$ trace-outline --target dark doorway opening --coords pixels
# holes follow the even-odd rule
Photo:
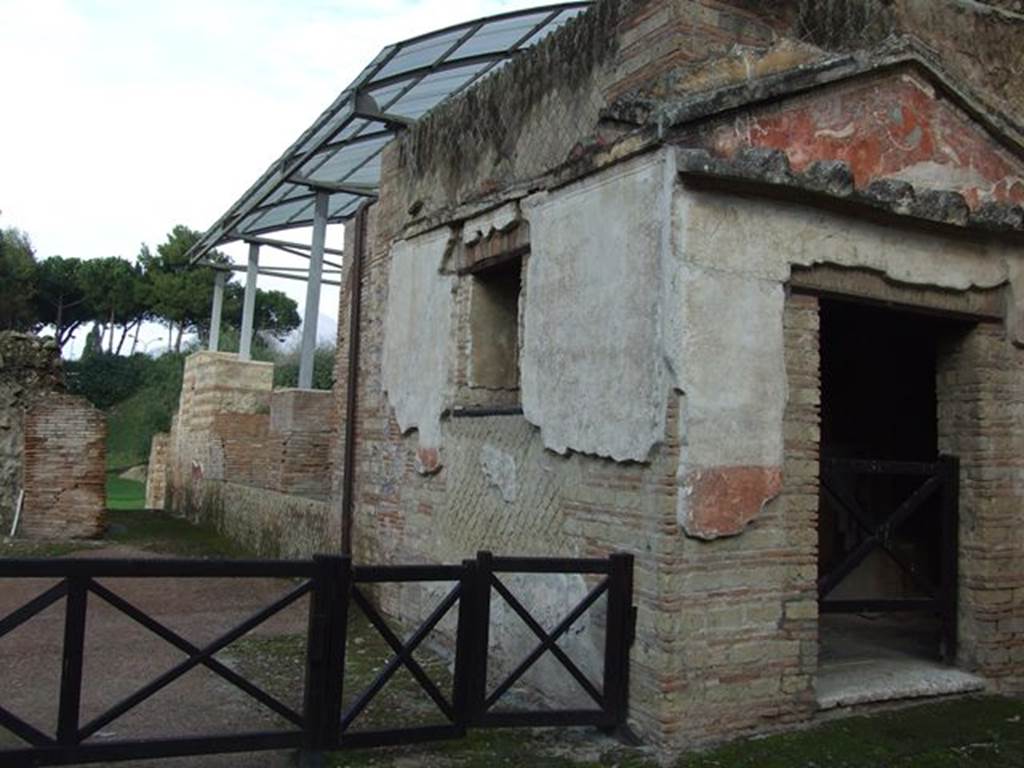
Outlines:
[[[837,301],[821,301],[821,456],[878,460],[933,461],[938,456],[936,374],[939,340],[959,325],[945,319]]]
[[[908,670],[908,681],[945,673],[940,661],[952,662],[955,652],[956,482],[939,456],[937,376],[943,345],[970,325],[944,317],[837,300],[820,301],[821,429],[821,495],[819,505],[820,670],[860,690],[873,674],[891,683]],[[898,698],[873,691],[858,701]],[[929,678],[939,692],[952,692]],[[819,673],[819,700],[823,675]]]

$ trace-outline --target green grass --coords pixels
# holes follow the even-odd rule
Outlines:
[[[876,715],[845,718],[806,731],[737,743],[707,754],[688,758],[678,763],[679,768],[809,768],[814,765],[841,768],[949,768],[1024,766],[1024,702],[1015,699],[984,697],[921,706]]]
[[[108,515],[109,528],[103,541],[139,548],[158,553],[184,557],[209,558],[242,558],[253,557],[251,552],[209,528],[198,526],[160,511],[111,509]]]
[[[145,506],[145,484],[138,482],[121,478],[115,473],[108,473],[106,485],[106,500],[108,510],[142,510]]]

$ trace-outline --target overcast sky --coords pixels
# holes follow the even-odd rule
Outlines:
[[[205,231],[362,70],[383,46],[437,28],[491,14],[544,4],[543,0],[101,0],[0,0],[0,227],[15,226],[28,232],[40,258],[56,254],[87,258],[115,255],[133,259],[143,242],[156,246],[177,222]],[[279,287],[301,300],[303,284],[266,280],[266,287]],[[324,291],[321,312],[336,316],[337,291]],[[331,246],[341,246],[341,227],[330,234]],[[245,260],[242,251],[233,250],[235,260]]]

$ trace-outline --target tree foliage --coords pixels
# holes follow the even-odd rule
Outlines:
[[[296,328],[302,323],[296,303],[281,291],[257,289],[254,311],[254,328],[269,337],[282,341]],[[236,283],[229,283],[226,287],[223,312],[223,323],[228,327],[240,330],[241,326],[245,287]]]
[[[93,318],[91,307],[86,304],[86,297],[80,281],[81,261],[77,259],[58,256],[51,256],[38,264],[36,271],[35,311],[39,324],[54,326],[57,345],[62,347],[82,324]]]
[[[37,323],[37,319],[33,300],[36,288],[35,272],[36,268],[35,254],[28,236],[18,229],[10,228],[0,231],[0,329],[9,329],[23,331],[31,330]]]
[[[59,346],[63,347],[83,324],[93,323],[86,346],[90,352],[123,353],[128,337],[147,320],[167,322],[174,351],[181,351],[183,337],[192,331],[208,337],[216,270],[210,266],[191,266],[187,253],[199,241],[200,233],[178,224],[154,251],[144,244],[134,262],[115,257],[86,260],[53,256],[37,263],[28,236],[16,229],[0,230],[0,329],[32,330],[49,326]],[[282,340],[301,323],[296,303],[280,291],[257,290],[254,329],[268,338]],[[244,288],[229,279],[226,286],[223,322],[226,328],[240,328]],[[215,251],[207,256],[207,261],[227,263],[227,256]]]

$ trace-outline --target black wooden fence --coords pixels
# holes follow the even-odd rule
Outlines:
[[[607,559],[538,559],[494,557],[485,552],[456,566],[353,567],[347,557],[323,556],[310,561],[84,560],[0,560],[0,579],[57,578],[60,582],[0,621],[0,639],[60,600],[66,600],[61,680],[56,735],[45,734],[6,709],[0,690],[0,724],[29,746],[0,750],[1,766],[45,766],[223,753],[299,749],[312,753],[460,738],[471,728],[531,726],[595,726],[611,730],[625,727],[628,703],[628,671],[635,616],[632,606],[632,556],[618,553]],[[281,730],[163,739],[96,741],[97,733],[200,665],[229,682],[289,723]],[[199,648],[96,580],[172,578],[283,579],[296,580],[285,595],[212,642]],[[101,715],[83,723],[80,718],[87,609],[90,597],[100,599],[188,656]],[[298,712],[216,659],[215,655],[306,595],[310,595],[305,677],[302,713]],[[447,719],[445,724],[356,731],[351,726],[404,666]],[[565,616],[550,632],[540,625],[506,583],[508,574],[584,574],[596,584],[579,604],[567,608]],[[508,694],[535,662],[550,652],[587,693],[594,706],[583,709],[509,709]],[[405,642],[388,625],[367,594],[369,584],[448,583],[455,585]],[[394,653],[374,681],[343,708],[348,619],[352,606],[363,612]],[[498,594],[537,637],[538,645],[505,678],[491,685],[488,655],[492,594]],[[603,680],[594,683],[557,642],[604,595],[607,599]],[[448,614],[458,608],[453,683],[447,696],[412,656]]]
[[[844,459],[824,459],[821,468],[821,493],[824,501],[837,510],[847,514],[854,527],[855,541],[818,580],[821,613],[928,611],[939,617],[941,624],[940,656],[951,665],[956,658],[959,531],[959,459],[952,456],[943,456],[933,463]],[[912,581],[918,596],[893,599],[831,599],[830,595],[873,553],[880,550]],[[893,546],[900,529],[916,519],[926,531],[933,533],[938,545],[937,558],[930,575]],[[888,494],[871,494],[881,485]]]

